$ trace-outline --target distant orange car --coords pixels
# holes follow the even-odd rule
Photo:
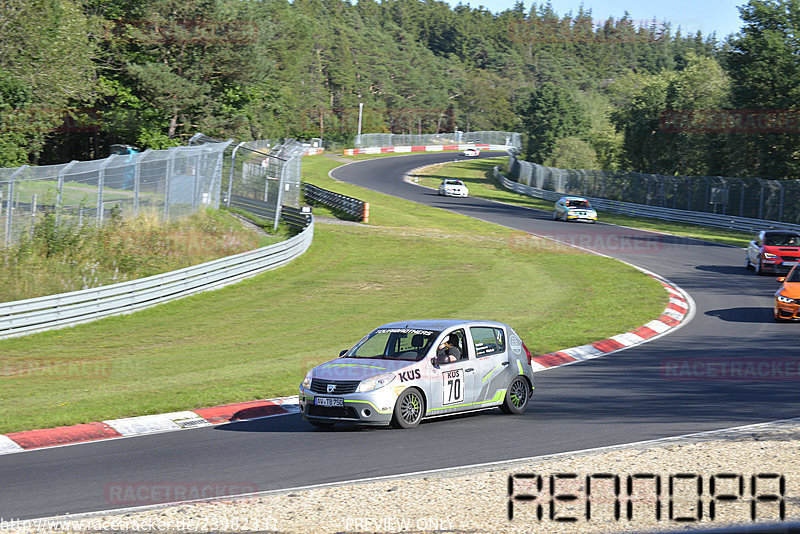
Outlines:
[[[781,288],[775,293],[774,312],[775,321],[793,320],[800,320],[800,267],[795,266],[786,277],[777,278],[777,281],[782,282]]]

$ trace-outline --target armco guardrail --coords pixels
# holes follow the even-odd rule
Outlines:
[[[309,225],[299,234],[285,241],[250,251],[163,274],[102,287],[5,303],[0,304],[0,338],[6,338],[78,324],[110,316],[129,313],[137,310],[197,293],[222,287],[285,264],[303,254],[312,243],[314,227],[312,219]]]
[[[307,200],[316,201],[348,214],[364,222],[369,222],[369,204],[360,200],[327,190],[308,183],[302,183],[303,192]]]
[[[775,221],[756,219],[719,214],[683,210],[637,204],[591,197],[583,197],[588,199],[595,208],[612,213],[643,217],[723,228],[755,233],[762,230],[777,229],[792,229],[800,231],[800,225],[791,224]],[[494,176],[507,188],[526,195],[555,202],[566,194],[537,188],[516,182],[511,180],[501,173],[499,167],[494,167]]]

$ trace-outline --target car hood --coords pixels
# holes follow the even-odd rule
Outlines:
[[[399,371],[419,363],[414,361],[375,359],[353,358],[337,358],[314,368],[312,377],[330,380],[360,380],[386,373]]]
[[[795,282],[787,283],[785,281],[781,289],[777,292],[789,298],[800,299],[800,282]]]

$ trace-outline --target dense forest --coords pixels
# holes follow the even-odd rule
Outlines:
[[[426,133],[460,130],[508,130],[526,133],[526,158],[540,163],[573,168],[627,169],[668,174],[703,174],[796,179],[800,174],[800,138],[796,108],[800,91],[800,7],[798,0],[751,0],[740,8],[744,27],[736,36],[686,35],[666,21],[635,22],[627,15],[598,22],[585,7],[558,15],[549,4],[527,6],[522,2],[500,13],[434,0],[292,0],[0,0],[0,167],[105,157],[111,143],[128,143],[144,149],[182,144],[197,131],[219,138],[321,137],[328,143],[350,143],[356,131],[359,103],[364,103],[363,132]]]

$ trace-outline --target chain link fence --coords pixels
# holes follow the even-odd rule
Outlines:
[[[0,168],[0,238],[6,246],[26,235],[31,235],[38,220],[47,213],[54,214],[59,225],[100,224],[110,216],[134,217],[143,212],[151,213],[164,219],[186,215],[206,206],[219,207],[220,198],[219,194],[224,154],[231,141],[184,147],[178,147],[164,150],[148,150],[141,153],[111,156],[106,159],[45,166],[24,166],[16,168]]]
[[[264,140],[240,143],[233,148],[227,174],[225,206],[246,209],[250,204],[247,200],[257,200],[261,206],[260,216],[272,219],[276,228],[280,219],[282,205],[299,209],[302,196],[301,183],[301,160],[308,147],[293,139],[289,139],[283,142]]]
[[[563,194],[593,197],[651,206],[728,215],[796,224],[800,223],[800,180],[768,180],[757,178],[737,178],[714,176],[669,176],[628,171],[620,172],[558,169],[520,160],[511,155],[509,162],[509,171],[512,179],[522,184]]]
[[[392,134],[376,133],[356,135],[355,142],[355,148],[366,148],[404,146],[441,145],[464,144],[482,144],[503,145],[511,147],[521,148],[521,134],[512,132],[490,131],[463,132],[458,131],[449,133],[431,134]]]

